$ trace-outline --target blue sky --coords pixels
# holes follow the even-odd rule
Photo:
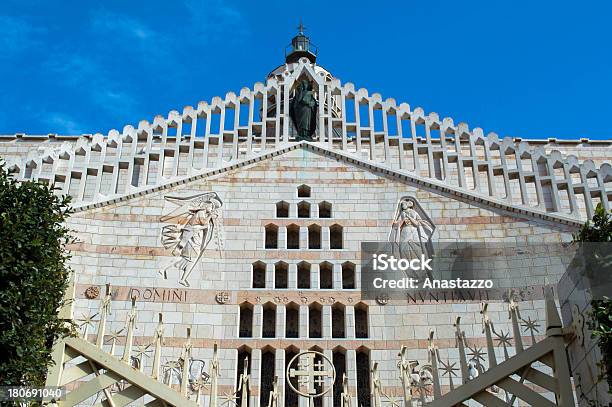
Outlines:
[[[56,2],[4,0],[0,15],[0,133],[67,134],[103,132],[130,124],[191,105],[264,80],[269,71],[284,62],[283,50],[295,33],[300,16],[313,42],[319,47],[319,63],[340,79],[373,92],[434,112],[504,136],[612,139],[612,130],[608,124],[612,114],[612,3],[608,2],[521,1],[467,1],[337,2],[311,0],[303,2],[237,2],[182,0],[167,2],[154,1]]]

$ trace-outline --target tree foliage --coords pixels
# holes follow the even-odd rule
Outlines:
[[[0,344],[3,356],[0,360],[0,384],[5,385],[20,385],[37,386],[44,385],[46,373],[51,361],[52,346],[55,341],[71,333],[71,327],[59,319],[58,312],[64,301],[64,293],[68,284],[70,271],[66,263],[70,257],[64,246],[72,241],[64,222],[70,214],[69,197],[59,197],[53,192],[53,188],[40,182],[17,182],[7,173],[4,164],[0,164]]]
[[[603,356],[603,360],[599,362],[610,389],[612,393],[612,299],[605,297],[602,299],[593,299],[591,302],[591,307],[589,327],[592,331],[592,336],[599,339],[598,344]],[[612,212],[606,212],[602,205],[598,204],[592,221],[587,221],[574,236],[574,240],[580,242],[612,242]],[[603,250],[608,251],[611,245],[598,245],[598,251]],[[609,256],[610,252],[601,254]]]

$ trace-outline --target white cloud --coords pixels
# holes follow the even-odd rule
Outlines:
[[[109,36],[118,36],[145,41],[153,38],[155,34],[153,30],[137,19],[124,15],[103,10],[98,10],[92,14],[91,27],[96,32]]]
[[[48,132],[54,132],[54,133],[70,135],[83,134],[83,126],[71,117],[67,115],[60,113],[54,112],[52,113],[46,113],[41,115],[42,121],[46,123],[50,127]]]

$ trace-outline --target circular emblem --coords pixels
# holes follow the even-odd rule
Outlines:
[[[376,302],[380,305],[384,305],[388,304],[389,300],[389,296],[386,294],[381,294],[376,297]]]
[[[97,286],[91,286],[86,289],[85,294],[86,298],[91,299],[93,299],[98,298],[98,297],[100,293],[100,288]]]
[[[301,385],[305,386],[305,392],[295,388],[291,380],[288,380],[289,387],[296,393],[302,396],[310,398],[317,398],[323,396],[331,390],[336,377],[336,372],[331,360],[321,352],[313,351],[303,351],[294,356],[287,365],[286,374],[288,378],[297,378],[299,388]],[[292,368],[293,364],[297,367]]]
[[[221,291],[221,292],[216,293],[216,299],[217,303],[221,304],[225,304],[229,301],[230,297],[229,293],[225,291]]]

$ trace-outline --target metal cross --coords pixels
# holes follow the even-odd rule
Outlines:
[[[317,385],[323,385],[325,377],[333,378],[333,372],[328,370],[323,370],[324,365],[321,361],[315,362],[315,358],[316,354],[312,353],[308,353],[305,355],[307,359],[305,363],[299,363],[297,368],[304,368],[304,370],[294,369],[290,369],[289,374],[289,378],[297,377],[300,383],[306,385],[308,394],[311,395],[317,394],[315,387]],[[308,369],[312,365],[312,370]]]
[[[300,34],[304,34],[303,33],[306,28],[307,27],[304,27],[302,23],[302,19],[300,17],[300,22],[298,28]]]

